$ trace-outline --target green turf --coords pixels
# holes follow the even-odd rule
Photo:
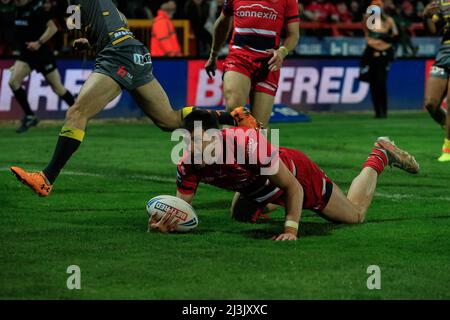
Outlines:
[[[356,299],[450,298],[450,164],[439,164],[436,160],[439,155],[443,133],[425,114],[399,113],[384,121],[377,121],[364,114],[355,115],[343,114],[313,115],[314,122],[307,124],[273,125],[281,130],[281,145],[299,148],[308,154],[345,190],[362,165],[375,138],[381,135],[390,135],[402,147],[415,154],[422,167],[422,173],[415,177],[389,168],[380,178],[376,196],[365,224],[357,226],[340,226],[330,224],[305,211],[299,242],[277,243],[267,240],[282,229],[282,211],[277,212],[275,221],[256,225],[240,224],[229,220],[228,209],[232,193],[201,185],[195,204],[201,222],[195,233],[184,235],[146,234],[145,201],[156,195],[174,193],[175,172],[170,160],[171,136],[146,123],[97,123],[90,126],[85,143],[71,161],[58,181],[51,197],[44,199],[38,198],[16,181],[6,168],[11,165],[21,165],[28,169],[42,169],[51,155],[60,125],[45,124],[27,134],[18,136],[9,124],[0,125],[0,299],[9,299],[305,299]],[[69,291],[66,287],[66,270],[69,265],[80,265],[82,290]],[[382,290],[367,290],[368,265],[381,266]]]

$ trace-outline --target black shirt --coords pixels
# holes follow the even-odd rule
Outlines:
[[[29,3],[22,7],[17,7],[14,24],[16,29],[16,38],[19,46],[22,50],[26,46],[26,42],[31,42],[38,41],[39,39],[44,33],[46,31],[48,22],[53,19],[53,15],[52,11],[46,11],[44,7],[44,0],[31,0]]]

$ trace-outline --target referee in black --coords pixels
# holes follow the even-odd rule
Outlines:
[[[25,132],[30,128],[37,125],[39,120],[31,109],[28,101],[26,92],[22,86],[23,81],[34,70],[41,72],[52,88],[54,92],[66,102],[70,107],[75,103],[74,98],[70,92],[63,86],[53,53],[46,43],[57,33],[58,29],[54,21],[52,11],[45,7],[45,0],[15,0],[15,4],[17,8],[14,22],[18,47],[20,54],[12,69],[12,74],[9,83],[15,97],[25,113],[21,126],[17,129],[17,133],[21,133]]]

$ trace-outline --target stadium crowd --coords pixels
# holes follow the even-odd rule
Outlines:
[[[200,56],[208,54],[214,22],[219,15],[225,0],[175,0],[171,19],[186,19],[190,21],[193,33],[197,42],[197,51]],[[361,22],[366,9],[371,0],[301,0],[299,4],[299,10],[302,21],[340,23],[351,23]],[[424,0],[385,0],[386,12],[392,16],[401,27],[406,28],[413,23],[421,21],[424,7],[428,1]],[[114,0],[122,12],[130,19],[153,19],[158,15],[158,11],[167,0]],[[14,0],[0,0],[0,56],[9,53],[13,47],[14,33],[13,21],[14,17]],[[55,10],[56,16],[64,18],[66,9],[63,1],[45,0],[49,10]],[[326,35],[318,31],[304,31],[303,34]],[[62,35],[56,46],[62,49]],[[360,33],[352,33],[346,35],[363,35]]]

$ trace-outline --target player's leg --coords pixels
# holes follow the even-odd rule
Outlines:
[[[365,219],[366,213],[372,201],[375,191],[378,177],[387,165],[395,166],[410,173],[417,173],[419,170],[419,166],[413,157],[406,152],[400,149],[392,142],[387,138],[379,138],[376,143],[366,162],[364,163],[363,168],[359,175],[353,181],[346,197],[338,186],[334,185],[332,194],[328,203],[322,213],[325,217],[334,222],[351,224],[362,223]]]
[[[441,162],[450,162],[450,102],[450,90],[449,92],[450,87],[450,83],[449,81],[447,92],[448,96],[447,97],[447,108],[446,123],[445,127],[446,131],[446,136],[444,140],[444,143],[441,157],[438,160]]]
[[[131,92],[136,102],[146,115],[151,118],[154,123],[160,128],[167,131],[174,130],[181,127],[182,123],[182,114],[180,111],[172,109],[168,96],[157,80],[153,79],[152,81],[142,86]]]
[[[237,107],[245,106],[249,98],[250,93],[251,89],[251,80],[248,76],[238,72],[234,71],[227,71],[224,75],[224,87],[223,89],[227,112],[233,111]]]
[[[52,89],[62,100],[66,102],[69,107],[73,106],[75,102],[75,100],[72,94],[66,89],[62,83],[60,74],[57,68],[51,72],[45,75],[45,78],[52,88]]]
[[[111,78],[105,75],[98,73],[92,73],[84,85],[75,103],[67,112],[65,124],[60,133],[58,141],[52,158],[48,165],[42,172],[29,173],[18,167],[12,167],[11,169],[18,179],[30,187],[34,191],[41,196],[47,196],[50,192],[53,184],[61,171],[73,154],[80,146],[84,138],[86,126],[89,120],[101,111],[106,105],[120,94],[121,90],[120,86]]]
[[[448,75],[444,69],[434,66],[431,71],[430,76],[427,82],[426,87],[424,103],[424,107],[429,113],[433,120],[441,126],[445,126],[446,118],[446,113],[441,107],[442,102],[446,96],[448,83]]]
[[[14,64],[12,73],[9,81],[9,85],[17,101],[25,114],[25,117],[23,118],[21,126],[17,130],[18,133],[22,133],[26,131],[31,127],[38,125],[38,120],[31,108],[28,100],[26,91],[22,86],[24,79],[31,74],[32,70],[28,63],[19,60]]]
[[[260,92],[256,91],[253,95],[252,104],[251,110],[254,117],[260,122],[261,122],[264,128],[269,128],[268,127],[272,113],[274,103],[275,99],[275,96],[268,94],[264,92]]]

